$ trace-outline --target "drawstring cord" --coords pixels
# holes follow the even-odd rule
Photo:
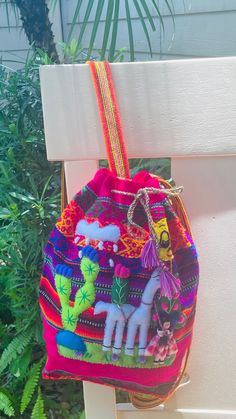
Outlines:
[[[183,190],[182,186],[174,188],[160,188],[148,187],[139,189],[136,194],[124,191],[112,190],[112,192],[118,193],[124,195],[131,196],[135,196],[129,208],[127,213],[128,225],[128,231],[131,236],[138,239],[142,239],[146,236],[146,231],[141,226],[134,222],[134,212],[139,201],[143,207],[147,217],[150,235],[155,241],[158,245],[156,233],[153,226],[153,222],[150,209],[150,203],[149,194],[156,194],[161,193],[169,197],[175,197],[180,195]],[[140,232],[141,236],[134,232],[134,228]]]

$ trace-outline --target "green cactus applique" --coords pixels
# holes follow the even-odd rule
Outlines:
[[[61,307],[61,316],[64,329],[73,332],[76,328],[79,315],[91,306],[95,299],[95,290],[94,283],[100,270],[98,262],[98,255],[95,249],[91,248],[90,246],[86,246],[83,250],[83,255],[80,267],[84,278],[85,284],[76,292],[74,304],[73,306],[70,301],[71,287],[71,281],[72,269],[64,265],[59,264],[56,268],[55,283],[57,292],[60,299]]]

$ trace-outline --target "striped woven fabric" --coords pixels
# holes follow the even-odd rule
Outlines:
[[[119,361],[113,361],[110,353],[102,350],[107,315],[105,311],[95,315],[95,308],[98,301],[110,306],[112,299],[112,288],[114,269],[110,264],[111,257],[116,265],[122,265],[130,270],[128,304],[139,309],[145,288],[150,278],[150,272],[142,267],[138,241],[127,234],[127,213],[133,196],[111,194],[111,190],[128,190],[136,193],[140,186],[159,186],[158,180],[144,172],[139,174],[131,181],[116,178],[106,169],[100,169],[93,180],[79,192],[65,209],[50,236],[45,251],[45,260],[40,285],[40,304],[44,321],[45,338],[48,358],[44,373],[45,378],[71,378],[78,379],[81,375],[84,379],[100,383],[109,383],[130,390],[160,395],[165,387],[170,393],[179,376],[182,363],[188,351],[191,340],[194,319],[198,281],[198,263],[195,247],[191,237],[183,227],[168,199],[163,195],[150,197],[151,214],[154,222],[165,221],[172,243],[173,258],[171,261],[173,274],[181,279],[181,319],[175,328],[173,336],[178,347],[178,353],[162,362],[153,362],[153,357],[148,357],[144,364],[137,362],[137,355],[131,358],[123,353]],[[56,342],[56,335],[64,329],[62,314],[62,298],[58,292],[55,281],[57,266],[65,265],[71,268],[72,272],[70,279],[71,287],[69,303],[72,308],[75,303],[77,294],[84,284],[84,279],[80,268],[81,260],[79,256],[81,250],[86,247],[86,238],[76,232],[76,227],[82,219],[91,224],[96,220],[101,228],[111,224],[119,228],[120,236],[117,242],[117,250],[114,254],[112,242],[104,241],[102,249],[100,240],[91,240],[90,244],[99,255],[100,270],[95,282],[96,297],[94,303],[80,314],[76,320],[76,326],[73,333],[83,340],[91,354],[90,358],[78,355],[74,352],[66,351]],[[142,224],[144,229],[148,232],[148,226],[142,206],[138,206],[135,218],[136,222]],[[157,322],[152,320],[148,329],[148,342],[156,335]],[[125,347],[127,336],[127,326],[122,336],[122,347]],[[90,371],[90,364],[97,365],[96,378]],[[160,296],[157,291],[153,301],[154,312]],[[107,375],[103,365],[112,366],[112,372]],[[132,370],[132,380],[128,382],[127,370]],[[139,334],[135,339],[135,346],[139,344]],[[162,377],[160,384],[160,373]]]
[[[124,142],[124,138],[117,102],[113,85],[112,74],[108,62],[95,62],[91,61],[89,62],[92,78],[94,83],[102,125],[105,142],[110,170],[119,177],[130,178],[128,160]]]

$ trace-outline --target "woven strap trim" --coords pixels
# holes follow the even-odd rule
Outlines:
[[[128,159],[124,141],[124,137],[120,118],[119,111],[114,88],[111,70],[108,62],[100,62],[88,61],[96,94],[103,131],[110,170],[116,175],[123,178],[130,178]]]

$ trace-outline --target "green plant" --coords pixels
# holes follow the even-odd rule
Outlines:
[[[47,418],[44,411],[44,402],[41,395],[41,391],[39,387],[38,392],[38,394],[37,399],[32,412],[31,419],[45,419]]]
[[[0,398],[0,417],[33,418],[45,418],[44,403],[46,412],[53,411],[53,418],[65,418],[69,416],[69,410],[75,406],[82,410],[83,406],[81,385],[76,383],[76,393],[74,383],[65,383],[63,397],[58,389],[60,384],[43,383],[40,377],[45,350],[42,335],[41,321],[38,304],[38,286],[42,262],[44,244],[53,225],[60,212],[60,164],[48,162],[46,156],[38,69],[39,65],[50,62],[44,52],[37,50],[37,56],[28,61],[22,70],[9,73],[2,65],[0,69],[0,191],[0,340],[1,344],[0,355],[0,377],[1,381]],[[65,403],[73,399],[66,408]],[[72,396],[77,393],[77,400]]]
[[[13,417],[15,413],[11,398],[9,397],[4,389],[0,389],[0,411],[4,413],[7,417]]]
[[[42,364],[42,360],[41,359],[38,363],[34,363],[29,372],[28,378],[25,385],[21,400],[20,411],[21,414],[25,411],[32,398],[32,397],[39,382]]]
[[[159,24],[164,32],[164,24],[159,3],[157,0],[125,0],[125,9],[124,7],[125,18],[120,19],[121,0],[111,0],[107,1],[103,0],[88,0],[86,1],[78,0],[75,2],[72,20],[67,38],[63,40],[63,48],[67,50],[66,56],[75,58],[79,53],[79,51],[85,43],[85,36],[90,33],[88,42],[84,51],[89,58],[98,54],[100,60],[106,59],[111,62],[117,61],[117,40],[121,22],[126,24],[127,28],[127,44],[125,46],[129,53],[130,61],[135,61],[135,34],[133,28],[133,12],[135,12],[140,23],[144,38],[147,43],[150,56],[153,54],[150,33],[155,32]],[[22,20],[23,27],[30,44],[36,49],[39,48],[47,52],[51,59],[59,63],[59,59],[49,18],[48,2],[45,0],[37,0],[37,7],[35,7],[35,0],[4,0],[0,5],[4,7],[9,27],[10,27],[9,16],[10,7],[14,9],[16,21]],[[171,14],[174,25],[173,14],[174,9],[172,0],[162,0]],[[58,4],[58,0],[50,0],[49,6],[53,12]],[[103,31],[101,46],[97,47],[97,35]],[[77,46],[71,44],[72,38],[76,38]],[[78,21],[80,21],[79,30],[77,25]]]

